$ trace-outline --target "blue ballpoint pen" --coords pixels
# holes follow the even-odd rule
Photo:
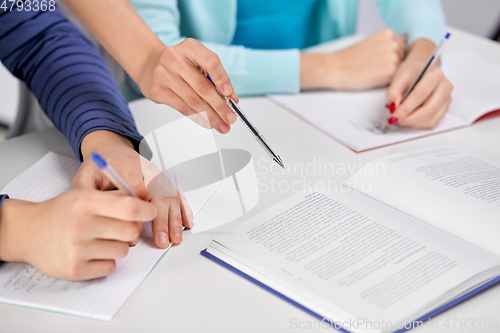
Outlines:
[[[407,90],[403,96],[401,103],[407,98],[409,94],[413,91],[415,87],[420,81],[429,68],[430,69],[437,60],[439,58],[440,54],[444,47],[446,41],[448,41],[451,34],[447,33],[440,43],[435,49],[429,58],[426,64],[412,84]],[[387,124],[382,129],[383,134],[387,132],[390,126],[391,125]]]
[[[274,152],[267,142],[264,137],[250,121],[247,117],[231,97],[226,96],[221,93],[210,77],[210,75],[207,75],[208,80],[213,84],[219,94],[225,99],[226,103],[232,111],[236,113],[240,119],[245,125],[253,135],[258,142],[273,160],[284,169],[285,169],[284,163],[279,155]]]
[[[128,194],[128,195],[134,197],[138,197],[134,193],[125,182],[118,174],[106,161],[101,155],[97,153],[93,153],[91,156],[93,161],[96,165],[108,178],[118,189],[122,190]]]
[[[137,198],[135,194],[126,183],[119,175],[106,161],[99,153],[94,153],[90,156],[96,165],[108,178],[117,188],[126,192],[129,196]],[[182,226],[182,230],[186,229]],[[170,246],[172,246],[172,242]]]

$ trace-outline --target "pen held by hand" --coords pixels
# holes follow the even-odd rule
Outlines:
[[[233,112],[238,115],[238,116],[255,138],[262,147],[274,161],[284,169],[285,169],[284,163],[279,155],[275,153],[273,149],[269,145],[264,137],[250,121],[248,118],[239,107],[231,97],[225,96],[221,93],[212,80],[211,81],[210,75],[207,75],[208,80],[213,84],[219,94],[225,99],[226,103]]]
[[[450,33],[447,33],[437,47],[436,47],[424,66],[416,78],[410,86],[406,91],[402,98],[401,103],[402,104],[408,96],[414,89],[419,82],[420,82],[422,78],[435,63],[439,57],[446,43],[451,35]],[[397,122],[397,118],[391,117],[383,127],[382,132],[385,133],[389,130],[390,126]],[[393,102],[390,106],[392,107]],[[391,118],[393,121],[391,123]]]

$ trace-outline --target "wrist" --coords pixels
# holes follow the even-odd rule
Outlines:
[[[405,60],[409,59],[426,61],[430,56],[435,49],[436,46],[430,39],[421,38],[414,41],[408,50],[407,56],[406,56]]]
[[[161,63],[161,58],[163,53],[167,47],[162,43],[158,44],[160,45],[155,46],[152,50],[148,55],[145,62],[140,66],[141,70],[139,75],[135,78],[133,78],[139,87],[144,96],[148,97],[148,90],[152,80],[154,79],[156,66]]]
[[[83,138],[80,149],[84,161],[94,152],[99,152],[104,143],[108,147],[114,144],[121,145],[125,145],[132,149],[134,149],[132,142],[127,138],[117,133],[105,130],[96,130],[88,134]]]
[[[0,260],[10,262],[29,262],[29,255],[30,243],[28,239],[30,234],[29,228],[25,227],[25,224],[30,222],[35,223],[35,216],[38,214],[30,215],[38,204],[24,201],[9,199],[5,199],[0,212]]]
[[[309,89],[326,88],[331,87],[330,81],[332,80],[332,73],[335,74],[331,69],[331,65],[329,59],[330,54],[320,53],[301,53],[300,58],[300,79],[301,89],[305,90]]]

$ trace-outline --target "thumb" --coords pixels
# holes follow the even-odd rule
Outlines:
[[[91,189],[104,190],[111,189],[110,183],[105,184],[105,180],[103,174],[99,170],[88,163],[84,162],[78,171],[75,175],[72,180],[72,184],[73,188],[78,189]]]

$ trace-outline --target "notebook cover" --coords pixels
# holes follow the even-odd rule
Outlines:
[[[334,328],[342,332],[351,333],[343,328],[337,328],[334,323],[332,323],[325,318],[298,303],[248,275],[211,254],[205,249],[199,253],[208,258],[248,280],[286,301],[317,318],[321,321],[330,325],[330,327]],[[465,300],[490,287],[499,282],[500,282],[500,276],[484,284],[464,295],[432,311],[418,319],[413,321],[420,321],[424,322],[442,312]],[[412,327],[408,328],[403,328],[396,331],[394,333],[404,332]]]

